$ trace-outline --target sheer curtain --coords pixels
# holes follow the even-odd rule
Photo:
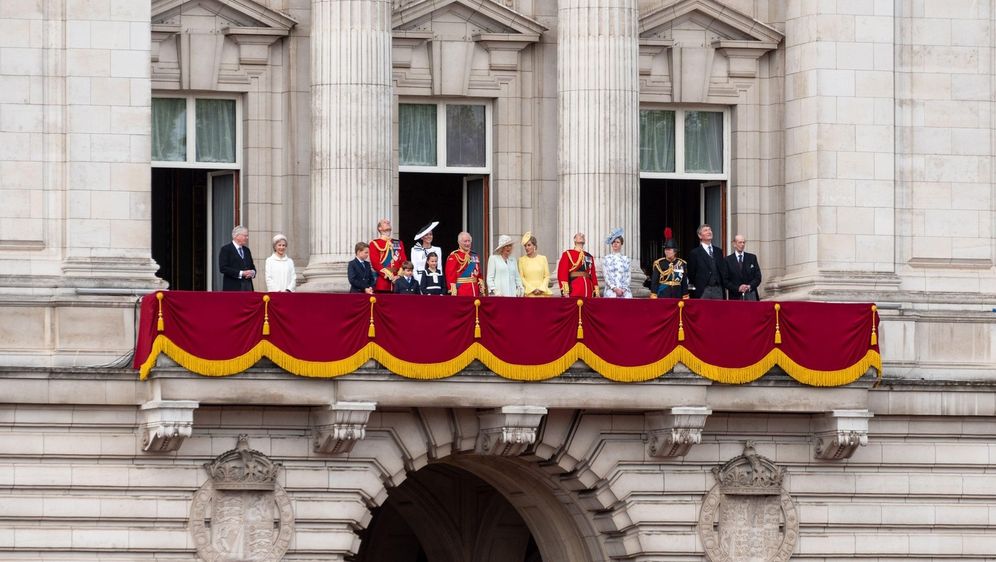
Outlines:
[[[640,171],[655,172],[675,172],[675,111],[645,110],[640,112]]]
[[[446,131],[447,165],[463,167],[482,167],[486,165],[486,113],[484,105],[446,105]]]
[[[156,161],[186,161],[186,100],[174,98],[152,98],[152,151],[151,160]]]
[[[196,158],[198,162],[209,162],[234,163],[236,142],[235,100],[196,99]]]
[[[399,165],[430,166],[436,166],[437,138],[436,105],[432,104],[399,104]]]
[[[723,173],[723,114],[719,112],[698,112],[690,111],[685,114],[685,172]]]

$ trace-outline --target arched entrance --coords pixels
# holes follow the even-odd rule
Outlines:
[[[566,491],[558,489],[553,481],[533,465],[516,459],[467,455],[457,455],[429,465],[409,475],[401,485],[390,490],[387,501],[375,510],[371,523],[361,534],[362,543],[355,562],[395,561],[402,562],[555,562],[559,561],[594,562],[603,560],[593,529]]]

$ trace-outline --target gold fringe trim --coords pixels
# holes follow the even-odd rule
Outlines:
[[[635,366],[616,365],[602,359],[582,343],[578,343],[561,357],[545,364],[527,365],[504,362],[476,341],[453,359],[436,363],[414,363],[399,359],[375,343],[369,343],[350,356],[337,361],[317,362],[294,358],[264,339],[245,354],[227,360],[207,360],[192,355],[177,346],[167,336],[159,335],[154,342],[149,356],[139,369],[141,379],[145,380],[160,354],[164,354],[189,371],[206,376],[227,376],[236,374],[249,368],[265,356],[286,371],[299,376],[326,378],[337,377],[354,372],[372,358],[389,370],[403,377],[422,380],[442,379],[457,374],[475,360],[479,360],[494,373],[506,379],[521,381],[539,381],[557,377],[565,372],[579,359],[605,378],[617,382],[643,382],[660,377],[680,362],[702,377],[725,384],[744,384],[757,380],[777,365],[796,381],[811,386],[828,387],[845,385],[855,381],[873,367],[881,378],[882,372],[881,355],[872,349],[854,365],[836,371],[822,371],[805,368],[791,359],[780,349],[774,349],[753,365],[737,368],[720,367],[703,362],[683,346],[678,346],[666,356],[650,364]]]

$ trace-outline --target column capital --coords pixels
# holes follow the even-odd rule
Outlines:
[[[183,400],[155,400],[144,403],[140,407],[141,420],[139,430],[142,436],[142,447],[143,451],[154,453],[173,452],[178,450],[186,438],[192,436],[192,431],[194,411],[199,407],[199,403],[195,401]]]
[[[869,410],[835,410],[819,415],[814,419],[813,430],[814,458],[824,460],[838,460],[850,458],[859,446],[867,445],[869,421],[874,415]]]
[[[316,422],[314,426],[314,450],[319,453],[330,455],[349,453],[358,441],[365,438],[365,430],[371,414],[376,408],[376,402],[336,402],[316,414]]]
[[[701,434],[707,419],[713,410],[703,406],[682,406],[659,411],[645,413],[645,420],[648,431],[647,453],[651,458],[671,458],[685,456],[692,446],[701,442]]]

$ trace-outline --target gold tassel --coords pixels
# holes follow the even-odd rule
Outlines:
[[[165,295],[161,292],[157,292],[156,297],[158,301],[158,309],[157,332],[164,332],[164,321],[162,311],[162,302]]]
[[[270,328],[268,318],[268,304],[270,299],[269,295],[263,295],[264,309],[264,321],[262,329],[262,335],[266,336],[270,335]]]
[[[780,322],[779,318],[780,304],[776,303],[774,305],[776,316],[776,324],[775,328],[774,342],[776,345],[782,343],[782,340],[780,330]]]
[[[870,345],[874,346],[878,345],[878,341],[876,327],[876,320],[877,308],[876,304],[871,306],[872,316],[872,328],[871,332]]]
[[[481,339],[481,330],[479,320],[479,307],[481,302],[480,299],[475,299],[474,303],[475,309],[475,318],[474,339]]]
[[[374,305],[376,302],[376,298],[372,296],[369,298],[370,306],[370,321],[368,329],[368,338],[374,338],[376,334],[375,332],[374,317]]]
[[[685,333],[683,325],[683,309],[685,305],[684,300],[678,302],[679,314],[678,340],[679,341],[685,341]]]
[[[580,340],[584,338],[584,334],[582,322],[582,312],[583,300],[579,298],[576,302],[578,309],[578,318],[577,339]]]

